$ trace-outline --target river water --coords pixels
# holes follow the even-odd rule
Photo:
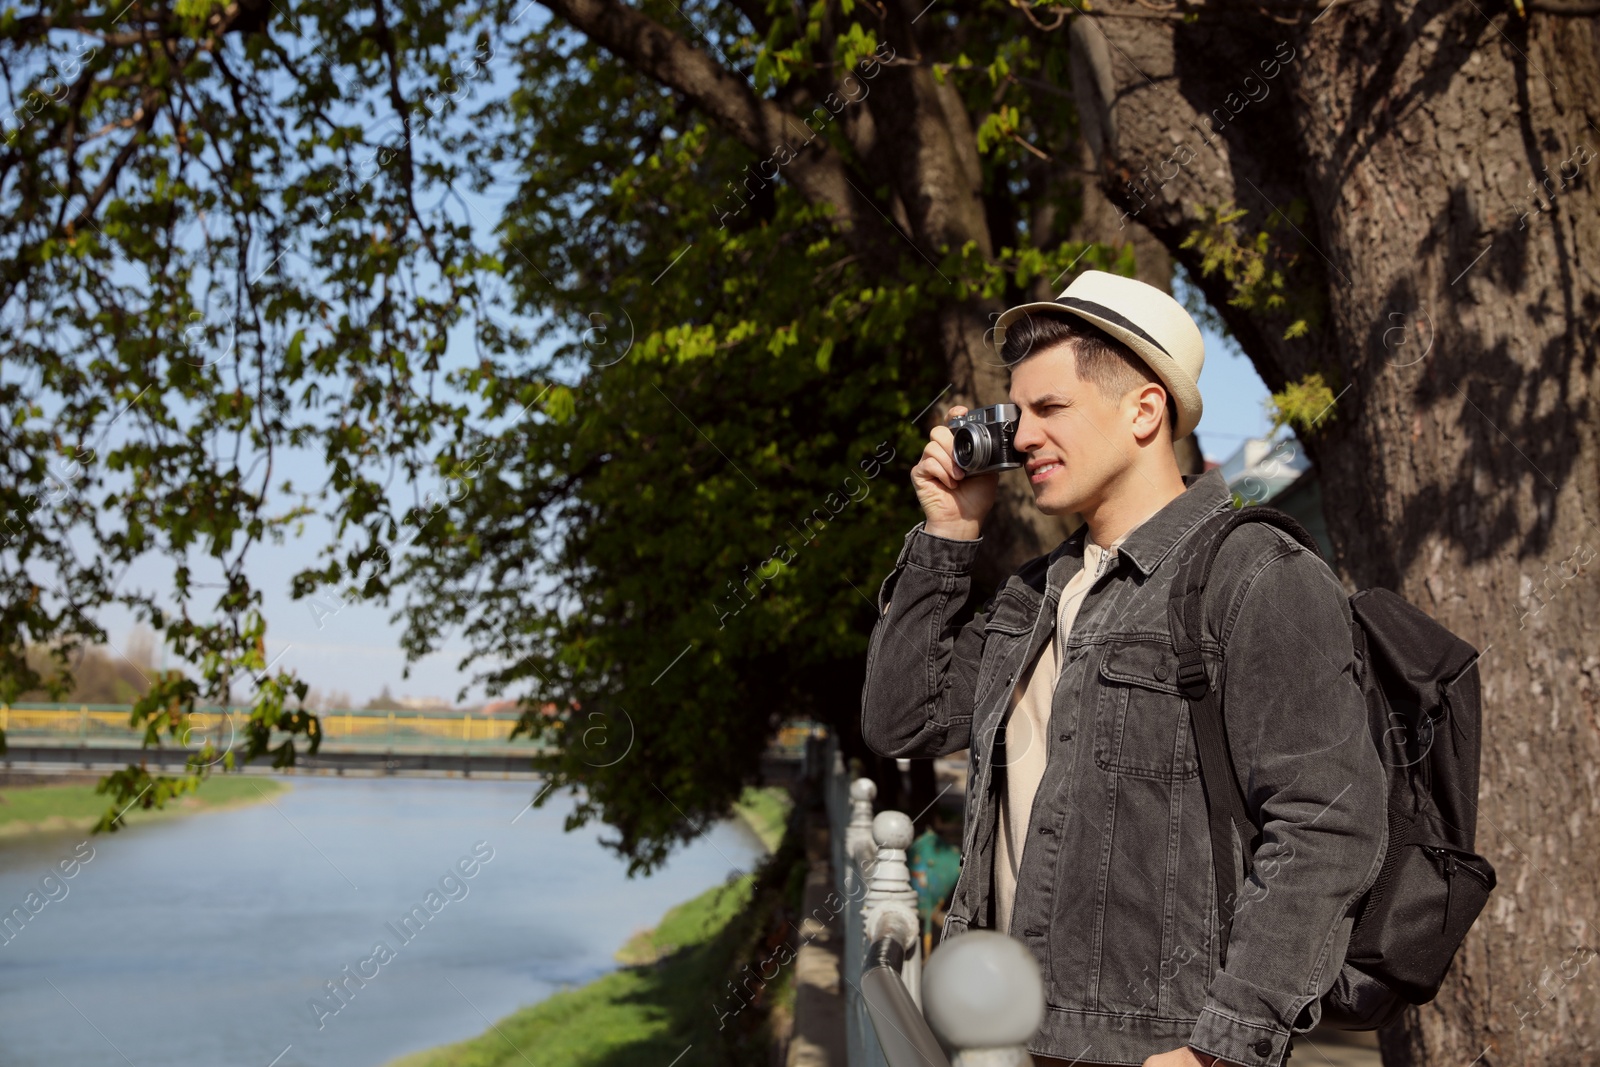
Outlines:
[[[665,910],[759,861],[761,844],[741,822],[723,823],[677,853],[650,878],[626,878],[626,864],[599,843],[612,832],[598,825],[562,832],[573,801],[563,794],[529,810],[537,783],[471,780],[301,778],[267,804],[183,817],[110,835],[48,835],[0,844],[0,914],[31,902],[37,912],[0,946],[0,1065],[7,1067],[375,1067],[408,1052],[476,1035],[510,1011],[615,968],[612,954],[635,930],[655,924]],[[340,980],[349,996],[317,1011],[307,1001],[326,996],[325,982]]]

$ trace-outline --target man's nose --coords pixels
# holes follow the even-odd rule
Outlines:
[[[1031,452],[1041,447],[1044,441],[1037,421],[1025,413],[1019,417],[1014,442],[1015,447],[1021,452]]]

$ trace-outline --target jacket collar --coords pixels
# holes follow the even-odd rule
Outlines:
[[[1202,474],[1181,476],[1186,490],[1129,533],[1118,548],[1146,578],[1154,572],[1177,543],[1205,517],[1231,504],[1231,493],[1219,470],[1215,468]],[[1084,545],[1088,535],[1088,524],[1082,524],[1044,558],[1045,575],[1025,579],[1024,583],[1042,597],[1057,597],[1066,584],[1084,565]]]
[[[1176,544],[1203,519],[1231,503],[1231,493],[1218,468],[1201,474],[1183,476],[1185,490],[1130,533],[1118,548],[1120,555],[1127,557],[1143,576],[1153,574]]]

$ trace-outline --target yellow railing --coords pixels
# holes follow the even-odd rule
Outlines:
[[[345,711],[320,712],[324,744],[359,743],[413,743],[424,740],[453,742],[457,744],[508,743],[516,720],[510,718],[400,711]],[[0,728],[16,741],[31,737],[86,741],[128,741],[137,743],[144,734],[129,725],[130,708],[101,706],[34,706],[0,706]],[[229,736],[243,729],[249,709],[216,709],[191,713],[182,739],[195,748],[209,741],[226,748]],[[164,721],[161,729],[162,743],[172,743]]]
[[[526,736],[510,741],[514,718],[401,711],[350,710],[319,712],[324,745],[402,746],[426,743],[456,746],[530,744]],[[28,740],[95,744],[140,743],[143,733],[129,725],[130,706],[0,705],[0,727],[15,744]],[[247,708],[211,708],[190,714],[182,741],[195,749],[209,742],[222,749],[229,749],[250,715]],[[807,723],[789,723],[780,728],[772,747],[784,756],[798,756],[813,725]],[[160,740],[166,746],[174,742],[163,721]]]

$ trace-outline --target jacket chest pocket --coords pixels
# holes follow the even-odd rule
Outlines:
[[[1009,690],[1008,680],[1013,683],[1021,668],[1016,663],[1018,652],[1024,650],[1030,638],[1038,610],[1037,605],[1030,605],[1016,596],[1002,595],[984,623],[984,643],[982,657],[974,691],[975,713],[981,717],[997,686]]]
[[[1190,726],[1188,702],[1177,684],[1176,657],[1169,645],[1154,641],[1130,641],[1105,644],[1099,668],[1094,758],[1099,768],[1116,774],[1149,779],[1178,780],[1196,777],[1200,773]]]

